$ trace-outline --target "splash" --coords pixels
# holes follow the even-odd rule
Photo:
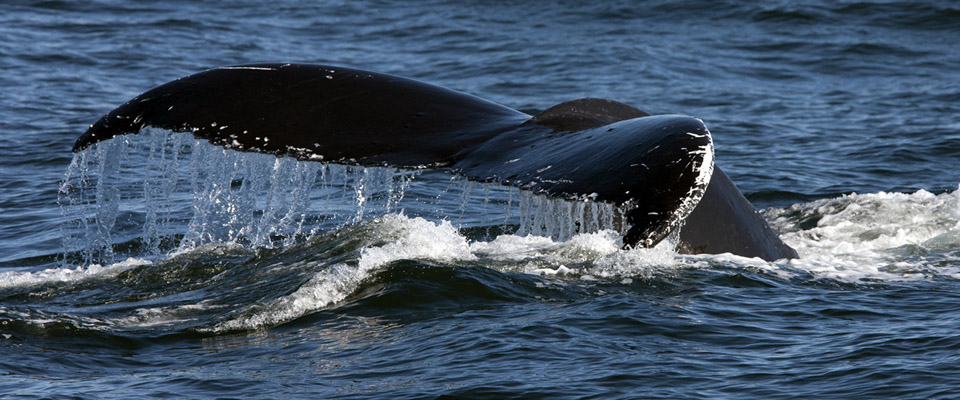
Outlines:
[[[140,135],[118,138],[98,144],[93,151],[85,151],[75,155],[60,189],[60,202],[65,221],[62,232],[65,254],[78,254],[80,263],[111,261],[118,243],[134,246],[146,257],[186,251],[208,243],[238,243],[254,247],[286,246],[300,238],[396,210],[412,180],[420,172],[314,163],[253,153],[241,153],[220,148],[190,137],[150,129]]]
[[[38,271],[8,271],[0,272],[0,289],[21,288],[52,284],[75,284],[94,279],[103,279],[115,276],[124,271],[152,263],[147,260],[131,258],[124,261],[108,265],[93,264],[87,266],[71,268],[50,268]]]
[[[519,233],[567,239],[577,234],[610,229],[624,234],[628,228],[622,211],[610,204],[552,199],[513,188],[469,181],[443,172],[327,164],[225,149],[185,135],[150,128],[140,134],[113,138],[75,156],[60,187],[60,204],[64,219],[62,230],[64,253],[72,264],[112,263],[119,258],[132,256],[155,258],[193,249],[208,243],[235,243],[257,248],[286,246],[318,234],[391,213],[402,213],[439,220],[451,220],[457,227],[501,225]]]
[[[372,234],[368,241],[376,244],[364,246],[356,259],[332,265],[315,266],[310,263],[323,264],[322,260],[293,266],[298,269],[316,269],[313,275],[291,293],[260,303],[248,305],[228,318],[201,331],[215,333],[266,328],[288,322],[343,302],[360,288],[363,283],[395,261],[402,260],[416,260],[443,265],[459,265],[465,268],[476,267],[491,268],[506,272],[517,272],[544,276],[580,279],[630,279],[637,276],[650,276],[660,270],[672,271],[676,264],[672,245],[668,244],[651,249],[621,250],[617,233],[608,230],[592,233],[577,234],[567,241],[557,241],[541,236],[502,235],[492,241],[471,241],[448,221],[432,222],[422,218],[393,214],[389,214],[365,223],[364,230]]]
[[[557,282],[601,280],[629,282],[690,269],[712,269],[721,273],[751,271],[778,277],[860,283],[960,278],[960,190],[936,195],[923,191],[911,194],[883,193],[845,196],[765,211],[768,220],[801,255],[799,260],[768,262],[729,255],[680,255],[675,252],[676,233],[652,249],[623,250],[621,238],[627,228],[622,211],[608,204],[551,199],[508,187],[467,181],[442,171],[412,171],[326,164],[228,150],[182,135],[151,131],[103,142],[75,156],[60,190],[65,252],[77,265],[52,270],[8,273],[9,287],[51,283],[69,285],[95,277],[105,277],[162,258],[203,255],[211,245],[226,245],[255,250],[281,248],[284,262],[267,258],[252,271],[265,270],[264,279],[280,279],[284,289],[231,303],[221,302],[221,295],[256,291],[244,278],[224,284],[228,290],[195,303],[156,304],[104,322],[115,328],[179,324],[215,309],[218,322],[201,325],[211,333],[272,327],[346,301],[367,280],[397,260],[421,260],[437,264],[489,268],[508,273],[535,274]],[[310,241],[331,232],[348,254],[311,259]],[[485,237],[465,228],[493,226],[504,227]],[[274,276],[270,270],[284,268]],[[295,249],[306,242],[306,250]]]
[[[899,193],[853,194],[833,199],[826,199],[765,212],[775,228],[783,232],[783,239],[800,253],[800,258],[789,263],[792,267],[807,271],[817,276],[853,282],[914,280],[941,277],[960,279],[960,268],[955,267],[960,256],[960,189],[937,195],[921,190],[911,194]]]
[[[472,238],[449,219],[432,220],[393,211],[374,218],[367,209],[361,217],[356,208],[343,208],[343,221],[363,220],[327,235],[248,259],[225,269],[213,295],[183,301],[181,294],[154,300],[116,315],[85,317],[99,324],[96,329],[120,330],[185,327],[214,334],[270,328],[349,301],[370,279],[400,259],[461,268],[488,268],[508,274],[518,273],[542,276],[544,285],[589,285],[593,282],[631,284],[634,280],[681,279],[686,270],[704,270],[722,274],[761,273],[785,282],[823,281],[864,284],[940,279],[960,279],[956,261],[960,253],[960,191],[937,195],[921,191],[913,194],[883,193],[845,196],[766,211],[774,226],[784,232],[784,238],[802,252],[799,260],[769,262],[730,255],[680,255],[674,249],[676,234],[652,249],[622,250],[619,233],[609,229],[578,233],[562,241],[519,231],[484,240]],[[217,259],[220,253],[208,256],[217,246],[207,245],[184,251],[169,261],[151,264],[143,260],[68,269],[10,273],[6,278],[14,286],[51,284],[69,287],[93,278],[107,278],[132,267],[178,265],[202,266],[192,259]],[[455,182],[446,178],[432,181],[432,187],[409,186],[407,194],[441,186],[441,201],[431,197],[430,208],[439,203],[459,204],[464,191],[482,197],[483,188],[475,184]],[[362,174],[346,180],[340,189],[323,195],[356,199],[354,180],[365,179]],[[364,184],[361,192],[390,192]],[[462,213],[471,219],[470,212],[452,208],[448,215]],[[169,286],[176,294],[183,285],[175,282]],[[375,199],[363,204],[387,204]],[[384,181],[369,177],[365,183]],[[239,298],[231,297],[233,293],[245,293]],[[550,211],[553,204],[538,208]],[[483,201],[467,207],[482,207]],[[584,215],[594,212],[584,207]]]
[[[528,235],[543,236],[561,240],[569,239],[578,234],[597,232],[606,229],[616,231],[622,237],[627,231],[629,226],[626,220],[626,214],[620,209],[611,204],[585,201],[572,202],[563,200],[531,195],[526,192],[521,192],[520,207],[520,227],[516,233],[521,236]]]

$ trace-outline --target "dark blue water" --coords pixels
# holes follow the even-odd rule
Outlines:
[[[748,2],[679,1],[592,4],[531,2],[284,2],[10,1],[0,7],[0,398],[141,398],[955,398],[960,379],[960,72],[960,6],[951,2],[874,1]],[[104,113],[152,86],[212,67],[255,62],[299,62],[333,64],[401,75],[464,91],[532,114],[574,97],[604,97],[628,103],[653,113],[680,113],[702,118],[713,132],[717,161],[802,258],[774,263],[732,256],[680,256],[667,243],[651,250],[619,250],[614,233],[580,235],[568,240],[510,234],[519,193],[453,180],[441,173],[348,168],[237,154],[161,131],[99,145],[76,157],[69,150],[80,133]],[[243,172],[262,184],[258,196],[279,195],[269,217],[232,222],[234,230],[212,228],[236,215],[215,200],[244,207],[253,203],[211,196],[210,183]],[[183,149],[181,164],[145,167],[157,143]],[[98,202],[98,181],[118,189],[117,203]],[[175,178],[183,182],[160,201],[148,194]],[[109,231],[98,230],[93,217],[115,220]]]

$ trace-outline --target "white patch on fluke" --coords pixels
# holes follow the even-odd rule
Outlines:
[[[216,69],[227,70],[249,70],[270,71],[274,71],[277,69],[275,68],[264,67],[242,66],[236,66],[232,67],[221,67]]]
[[[708,131],[702,134],[687,132],[688,135],[699,138],[706,137],[709,139],[707,143],[696,150],[690,151],[690,154],[703,155],[700,159],[699,163],[694,162],[690,167],[697,175],[692,186],[684,196],[676,210],[673,211],[672,215],[664,225],[672,230],[676,230],[682,221],[689,216],[699,203],[705,193],[713,174],[714,168],[714,149],[712,139]]]

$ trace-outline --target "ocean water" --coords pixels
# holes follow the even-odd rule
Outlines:
[[[0,398],[709,398],[956,398],[960,382],[960,56],[960,7],[956,2],[859,1],[466,2],[330,2],[46,1],[6,0],[0,11]],[[259,62],[323,63],[396,74],[467,92],[528,113],[580,97],[605,97],[655,113],[678,113],[702,118],[713,133],[717,161],[801,258],[771,262],[728,255],[680,255],[669,240],[652,249],[620,250],[616,224],[597,217],[597,232],[577,233],[565,226],[570,208],[520,191],[464,181],[445,172],[326,165],[230,151],[160,129],[102,143],[79,154],[69,152],[76,138],[101,115],[152,86],[212,67]],[[596,204],[590,215],[607,213]]]

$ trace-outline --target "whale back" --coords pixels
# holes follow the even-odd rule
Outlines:
[[[556,131],[578,131],[598,127],[625,120],[649,116],[650,114],[637,108],[617,101],[595,98],[585,98],[563,102],[551,107],[536,115],[526,122],[526,124],[535,124],[549,127]]]
[[[706,253],[710,254],[731,253],[746,257],[757,257],[768,261],[787,258],[797,258],[798,254],[794,249],[785,244],[743,195],[729,177],[720,168],[715,168],[713,176],[705,194],[694,210],[685,220],[683,225],[680,229],[678,249],[682,252],[692,254]]]

